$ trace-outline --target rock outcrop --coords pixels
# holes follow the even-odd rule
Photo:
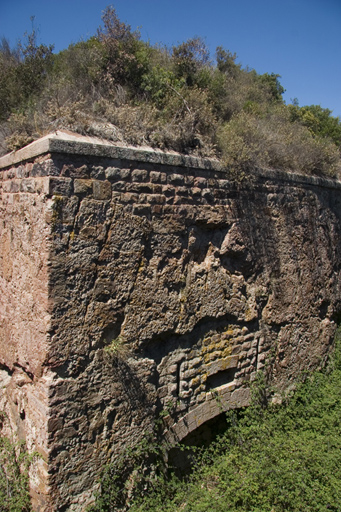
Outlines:
[[[32,470],[31,487],[35,510],[84,510],[92,498],[100,468],[151,429],[157,413],[173,404],[166,435],[171,439],[182,439],[225,409],[249,404],[249,385],[258,371],[266,368],[279,393],[291,388],[300,373],[322,365],[330,349],[341,302],[340,276],[341,254],[341,184],[336,181],[272,171],[259,171],[240,184],[230,181],[216,162],[140,149],[122,148],[61,133],[46,137],[20,151],[0,159],[0,260],[0,375],[4,384],[1,400],[17,436],[27,441],[29,450],[38,450],[42,455]]]

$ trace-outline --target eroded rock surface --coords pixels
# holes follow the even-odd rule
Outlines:
[[[16,164],[1,173],[0,355],[6,389],[2,397],[12,409],[11,420],[21,437],[27,437],[31,450],[40,446],[47,462],[31,480],[36,510],[83,510],[91,499],[100,468],[151,428],[157,414],[172,403],[172,415],[168,417],[168,437],[181,439],[225,409],[246,405],[249,400],[249,383],[266,364],[279,393],[291,387],[300,373],[323,364],[329,350],[340,308],[340,200],[340,183],[265,171],[239,186],[227,180],[225,174],[198,162],[196,166],[168,157],[146,157],[143,153],[128,149],[122,158],[97,148],[94,155],[69,143],[67,154],[60,151],[36,157],[35,162]]]

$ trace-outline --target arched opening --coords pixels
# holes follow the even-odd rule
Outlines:
[[[192,464],[195,456],[195,450],[192,448],[204,448],[208,446],[217,439],[217,437],[225,432],[227,427],[226,413],[222,412],[221,414],[207,421],[191,432],[181,441],[181,447],[175,447],[170,450],[168,454],[168,460],[169,470],[174,473],[179,477],[183,476],[190,473]]]

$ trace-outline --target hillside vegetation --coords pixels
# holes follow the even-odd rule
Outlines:
[[[238,414],[232,411],[227,416],[227,430],[211,446],[203,451],[198,459],[191,476],[180,479],[170,473],[167,477],[154,466],[154,473],[146,472],[139,462],[134,473],[126,481],[124,485],[118,486],[114,468],[106,472],[102,481],[102,492],[92,512],[127,510],[131,512],[206,512],[211,510],[215,512],[335,512],[341,511],[341,338],[340,329],[336,339],[336,349],[326,369],[303,376],[291,396],[282,397],[282,403],[274,402],[264,374],[260,373],[253,387],[253,400],[251,406]]]
[[[53,130],[63,128],[84,134],[101,136],[120,143],[149,146],[203,156],[220,158],[227,169],[236,173],[248,171],[258,167],[270,167],[314,174],[337,175],[340,170],[341,123],[339,118],[333,117],[330,110],[316,105],[300,107],[296,104],[285,105],[282,96],[284,91],[279,81],[280,76],[272,73],[259,74],[252,69],[245,69],[237,61],[236,55],[219,46],[213,60],[203,40],[196,37],[171,48],[142,41],[139,33],[118,18],[114,8],[108,6],[103,15],[103,24],[95,35],[86,41],[80,42],[57,54],[53,54],[53,47],[38,43],[34,29],[14,50],[4,38],[0,46],[0,144],[2,153],[16,149]]]

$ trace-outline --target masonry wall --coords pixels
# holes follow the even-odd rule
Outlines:
[[[48,347],[48,334],[50,319],[48,289],[48,263],[50,226],[46,223],[46,210],[53,200],[48,198],[42,178],[25,178],[32,171],[32,165],[28,165],[25,169],[22,167],[0,173],[1,202],[0,206],[0,377],[2,390],[0,392],[0,410],[5,410],[13,432],[4,432],[10,435],[14,433],[20,440],[25,440],[29,450],[39,452],[40,456],[32,472],[32,497],[35,504],[43,500],[48,493],[47,476],[48,443],[46,426],[48,415],[48,389],[49,373],[45,365]]]
[[[21,163],[7,164],[1,175],[1,203],[0,352],[3,380],[7,387],[2,399],[13,409],[11,422],[20,436],[28,438],[30,448],[39,447],[45,455],[46,464],[40,463],[40,473],[31,477],[36,510],[83,510],[92,498],[99,470],[152,427],[156,415],[171,403],[173,412],[165,419],[168,438],[181,439],[221,412],[221,402],[225,409],[247,405],[249,398],[249,383],[268,361],[273,382],[279,392],[290,388],[301,371],[322,365],[329,351],[340,306],[340,183],[263,170],[242,184],[232,183],[213,163],[169,155],[62,140]]]

